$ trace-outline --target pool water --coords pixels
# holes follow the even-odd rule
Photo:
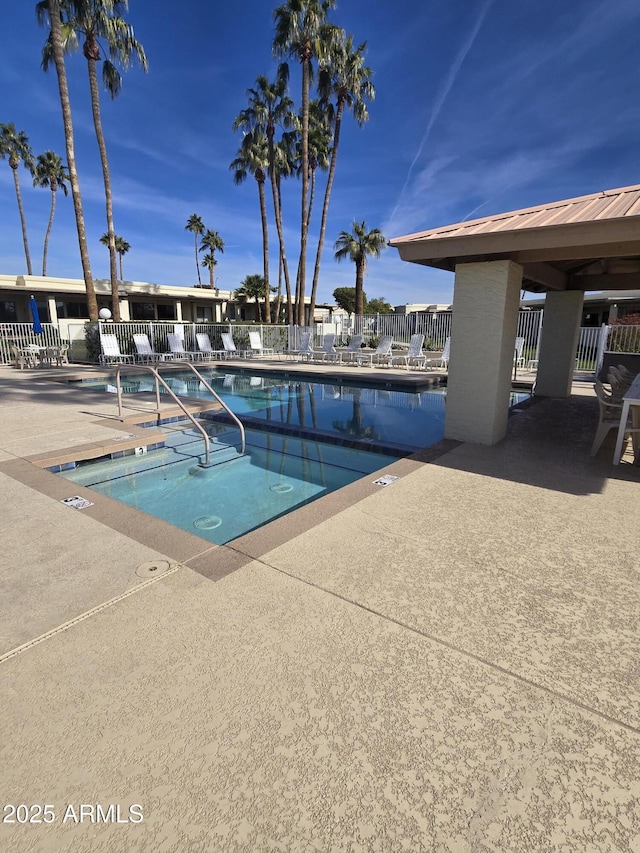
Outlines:
[[[221,424],[203,423],[210,437],[212,467],[202,468],[198,463],[204,460],[204,444],[201,434],[186,422],[161,426],[167,434],[165,447],[151,450],[142,456],[131,456],[85,463],[61,473],[65,478],[141,510],[214,543],[223,544],[305,504],[342,487],[395,461],[396,457],[252,429],[246,431],[246,456],[238,454],[239,430]]]

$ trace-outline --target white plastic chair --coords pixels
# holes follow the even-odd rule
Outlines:
[[[363,339],[363,335],[356,335],[352,336],[346,349],[336,351],[337,359],[339,363],[354,361],[356,357],[360,352]],[[333,360],[333,355],[331,357]]]
[[[133,335],[134,344],[136,348],[136,360],[141,363],[151,363],[159,361],[163,358],[162,354],[156,353],[153,349],[147,335],[138,333]]]
[[[390,363],[392,367],[395,362],[403,362],[408,370],[411,363],[419,367],[425,367],[426,357],[422,351],[425,335],[417,333],[411,336],[409,347],[406,353],[390,356]]]
[[[274,354],[274,349],[263,346],[261,335],[258,331],[250,331],[249,336],[250,346],[252,354],[256,354],[260,357],[267,354]]]
[[[393,336],[389,335],[385,335],[380,338],[378,346],[373,352],[362,352],[356,356],[356,361],[358,365],[365,363],[368,360],[369,367],[376,363],[384,363],[391,352],[391,348],[393,343]]]
[[[336,354],[334,343],[335,343],[336,334],[332,333],[324,335],[323,345],[320,350],[314,350],[311,357],[315,360],[317,358],[322,361],[327,360],[334,354]]]
[[[233,338],[232,333],[222,333],[221,337],[225,353],[224,353],[226,358],[236,358],[241,357],[241,353],[237,349],[234,342]]]
[[[201,352],[185,351],[183,339],[179,334],[173,333],[168,333],[167,339],[171,353],[175,359],[200,359],[201,355]]]
[[[599,420],[596,432],[590,453],[592,457],[596,455],[609,431],[613,429],[617,430],[619,429],[623,406],[622,401],[617,401],[613,394],[606,391],[600,380],[595,379],[594,387],[599,405]]]
[[[211,360],[216,357],[223,357],[225,351],[213,350],[209,336],[205,333],[196,333],[196,340],[200,354],[203,359]]]
[[[447,337],[440,357],[435,359],[426,358],[425,366],[442,368],[446,370],[448,368],[448,364],[450,357],[450,337]]]
[[[99,357],[99,363],[103,365],[113,363],[125,363],[134,361],[134,356],[121,353],[118,340],[116,335],[106,334],[100,334],[102,352]]]

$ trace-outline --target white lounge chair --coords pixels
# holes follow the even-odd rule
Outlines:
[[[241,357],[241,353],[237,349],[231,333],[222,333],[221,337],[224,349],[224,354],[225,358],[236,358]]]
[[[332,361],[337,355],[337,360],[339,363],[355,361],[356,355],[360,353],[363,339],[363,335],[355,335],[352,336],[346,349],[336,350],[335,355],[331,355]]]
[[[218,357],[224,357],[224,350],[213,350],[210,339],[208,334],[204,333],[196,333],[196,340],[201,357],[202,359],[211,360]]]
[[[516,337],[515,341],[514,352],[514,363],[517,369],[519,367],[524,367],[524,359],[523,352],[525,341],[525,337]]]
[[[435,367],[447,369],[450,356],[450,337],[447,336],[441,356],[435,359],[426,358],[425,367]]]
[[[391,348],[393,343],[393,336],[389,335],[384,335],[380,337],[378,347],[372,352],[362,352],[356,356],[356,363],[360,365],[368,362],[368,366],[372,366],[376,363],[384,363],[391,352]]]
[[[392,367],[395,362],[404,362],[408,371],[410,364],[420,367],[425,367],[426,357],[422,351],[425,335],[416,333],[411,336],[410,342],[408,350],[404,353],[390,356],[389,360]]]
[[[313,360],[317,359],[322,361],[327,360],[332,356],[336,354],[335,346],[334,346],[336,335],[333,333],[329,333],[324,336],[322,349],[318,350],[314,350],[311,356]]]
[[[299,361],[308,360],[313,356],[312,339],[312,332],[304,329],[299,335],[297,349],[294,344],[292,348],[288,348],[285,352],[286,355],[294,357],[297,356]]]
[[[107,364],[122,363],[130,363],[134,361],[134,356],[125,354],[121,352],[118,340],[116,335],[106,334],[100,334],[102,352],[99,357],[99,363],[103,365]]]
[[[139,333],[133,335],[134,344],[137,352],[136,361],[143,363],[153,363],[163,359],[163,355],[155,352],[151,345],[147,335]]]
[[[179,334],[169,333],[167,339],[172,356],[177,359],[190,359],[192,360],[201,358],[201,352],[186,351],[184,348],[184,342],[182,338]]]
[[[269,354],[274,354],[274,350],[275,349],[263,346],[261,335],[258,331],[249,331],[249,337],[251,353],[260,357]]]

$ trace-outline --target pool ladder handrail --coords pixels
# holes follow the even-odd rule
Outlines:
[[[121,372],[123,368],[127,373],[132,369],[140,370],[151,373],[155,379],[156,405],[156,414],[160,415],[160,383],[170,396],[202,435],[205,443],[205,463],[200,463],[202,467],[210,467],[210,438],[202,426],[187,409],[183,403],[161,376],[156,366],[139,364],[118,364],[116,368],[116,384],[119,418],[123,419]],[[219,403],[239,428],[241,437],[241,456],[245,455],[245,430],[241,421],[191,362],[185,360],[180,362],[180,366],[188,366],[199,380]]]

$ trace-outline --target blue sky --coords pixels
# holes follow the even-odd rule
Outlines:
[[[333,261],[333,241],[355,218],[382,229],[387,238],[462,220],[640,182],[638,150],[640,141],[638,37],[640,10],[637,0],[517,0],[397,0],[393,3],[341,0],[330,19],[367,45],[367,63],[373,69],[376,92],[368,123],[361,129],[348,117],[344,123],[321,270],[319,301],[330,301],[334,287],[354,285],[354,265]],[[229,168],[241,140],[230,128],[258,74],[273,76],[277,63],[271,52],[274,1],[252,0],[241,2],[130,0],[128,19],[148,53],[149,73],[134,66],[125,74],[122,94],[114,101],[103,95],[102,114],[113,180],[115,230],[132,244],[124,260],[125,279],[189,286],[197,282],[192,235],[183,229],[190,214],[196,213],[226,241],[216,269],[219,288],[235,289],[245,275],[262,271],[261,236],[255,180],[236,188]],[[64,156],[64,138],[54,70],[46,74],[40,69],[40,52],[46,33],[37,26],[33,2],[19,2],[4,9],[0,69],[1,119],[26,132],[36,154],[50,148]],[[80,51],[67,59],[80,179],[94,278],[108,277],[108,252],[97,240],[106,229],[101,171],[91,116],[85,60]],[[395,249],[388,248],[381,258],[370,263],[365,286],[368,297],[381,296],[393,304],[451,301],[453,275],[401,262]],[[0,274],[24,274],[26,269],[12,176],[7,161],[0,161]],[[82,277],[71,200],[60,193],[48,257],[48,275]],[[39,274],[50,192],[33,188],[27,171],[19,170],[35,274]],[[299,183],[290,181],[285,194],[285,237],[289,259],[297,259]],[[292,62],[291,97],[300,103],[299,69]],[[272,278],[277,278],[276,232],[271,226]],[[310,231],[311,260],[317,243],[318,221],[315,217]]]

